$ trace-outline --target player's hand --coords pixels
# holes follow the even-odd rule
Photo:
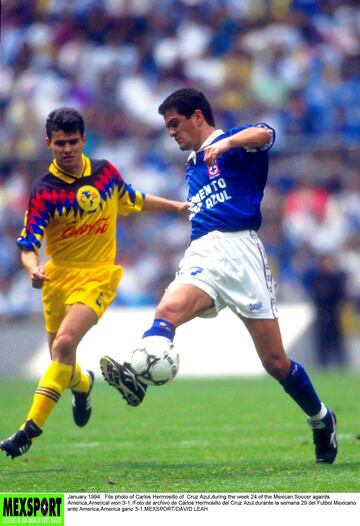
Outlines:
[[[32,287],[37,289],[41,289],[42,288],[45,281],[49,281],[50,279],[49,278],[45,276],[45,270],[44,266],[35,266],[31,271],[30,275],[32,283]]]
[[[230,148],[230,144],[228,138],[225,138],[211,145],[206,147],[204,150],[204,159],[205,163],[209,166],[213,166],[214,165],[216,160],[220,155],[224,153]]]
[[[189,205],[188,201],[183,201],[185,202],[180,202],[179,205],[178,209],[178,213],[184,215],[188,215],[189,211]]]

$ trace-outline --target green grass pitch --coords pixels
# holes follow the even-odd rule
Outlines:
[[[329,403],[338,416],[339,453],[335,464],[330,466],[315,466],[311,433],[301,412],[276,382],[269,378],[244,378],[191,380],[179,379],[162,388],[151,388],[142,406],[135,408],[128,407],[114,390],[98,378],[93,393],[93,416],[87,427],[79,430],[72,422],[70,393],[66,392],[46,425],[45,431],[25,456],[12,460],[0,452],[0,492],[11,492],[176,492],[360,492],[360,433],[359,374],[313,374],[312,378],[323,400]],[[4,438],[14,432],[22,421],[31,401],[35,382],[2,378],[0,389],[0,437]]]

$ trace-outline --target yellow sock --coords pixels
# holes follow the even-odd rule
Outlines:
[[[82,372],[80,365],[76,362],[75,367],[74,374],[67,387],[77,392],[88,392],[90,388],[90,379],[88,375],[88,374]]]
[[[57,402],[68,385],[71,377],[73,368],[72,366],[52,361],[46,372],[41,379],[35,392],[31,409],[27,416],[27,420],[33,420],[38,427],[42,428],[43,426]]]

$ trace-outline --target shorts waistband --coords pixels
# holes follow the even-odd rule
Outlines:
[[[61,260],[55,259],[57,260],[52,259],[48,263],[52,264],[57,267],[70,268],[106,268],[113,267],[116,265],[115,264],[111,262],[91,261],[87,262],[77,261],[67,261]]]
[[[248,237],[249,235],[257,237],[257,233],[255,230],[247,229],[246,230],[226,231],[227,232],[219,231],[216,230],[211,232],[202,237],[209,237],[213,239],[225,238],[238,237]],[[201,239],[203,238],[199,238],[197,239]]]

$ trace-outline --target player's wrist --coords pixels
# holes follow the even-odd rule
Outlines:
[[[232,136],[229,137],[225,139],[224,140],[225,151],[229,150],[230,149],[235,148],[237,145]]]
[[[41,267],[39,265],[35,265],[30,268],[29,273],[30,276],[33,277],[36,275],[42,274]]]
[[[27,273],[30,277],[31,278],[34,272],[35,267],[33,266],[25,266],[25,269]]]
[[[188,211],[188,202],[181,202],[178,204],[178,208],[177,210],[179,214],[183,214]]]

